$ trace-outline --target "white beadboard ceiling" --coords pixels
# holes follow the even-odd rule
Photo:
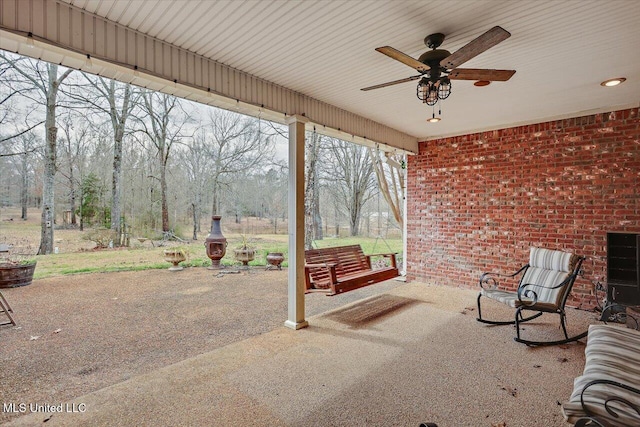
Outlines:
[[[63,0],[71,5],[261,78],[355,113],[422,139],[461,134],[637,106],[640,100],[640,0],[466,0],[454,1],[344,0],[340,1],[226,0]],[[453,52],[495,25],[500,25],[512,34],[510,38],[464,64],[463,68],[516,69],[516,74],[509,82],[495,82],[485,87],[474,87],[472,81],[454,81],[451,96],[442,102],[442,121],[433,125],[424,120],[432,115],[432,108],[421,103],[415,96],[415,81],[363,93],[360,88],[416,75],[414,70],[375,51],[376,47],[389,45],[416,58],[427,49],[422,40],[430,33],[442,32],[447,36],[441,48]],[[628,78],[624,84],[613,88],[601,87],[600,82],[620,75]]]

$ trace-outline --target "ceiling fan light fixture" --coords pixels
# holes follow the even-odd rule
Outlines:
[[[432,116],[434,117],[427,119],[427,122],[432,123],[436,123],[442,120],[441,119],[440,117],[435,117],[435,115]]]
[[[416,90],[416,94],[418,99],[424,103],[430,106],[434,105],[438,102],[439,98],[438,93],[438,86],[434,83],[426,78],[422,78],[418,84]]]
[[[446,99],[451,93],[451,86],[452,88],[451,82],[448,77],[443,77],[439,80],[438,89],[438,98],[441,99]]]
[[[425,100],[424,101],[427,105],[432,106],[436,105],[439,99],[438,92],[438,91],[435,87],[431,87]]]
[[[425,102],[426,98],[428,94],[428,89],[429,83],[425,78],[421,78],[416,88],[416,95],[419,100],[423,102]]]
[[[611,79],[601,82],[601,86],[609,87],[613,87],[618,85],[626,81],[626,77],[618,77],[620,78],[615,78]]]

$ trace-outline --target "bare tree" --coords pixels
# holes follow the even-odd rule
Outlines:
[[[29,90],[21,95],[40,103],[44,103],[46,107],[45,124],[46,134],[44,156],[44,168],[41,223],[41,240],[38,254],[49,254],[53,252],[55,209],[55,184],[57,140],[56,110],[58,106],[58,94],[60,87],[66,78],[74,71],[66,68],[60,75],[58,65],[45,63],[27,58],[22,57],[18,58],[8,56],[0,53],[0,59],[7,62],[15,72],[16,80],[26,85],[33,85],[38,96],[32,97]]]
[[[211,166],[211,157],[203,154],[208,151],[207,140],[207,136],[204,128],[200,128],[195,132],[193,138],[185,139],[185,149],[178,153],[179,160],[185,171],[188,184],[188,190],[192,212],[193,226],[193,240],[197,240],[197,233],[201,231],[201,222],[203,207],[204,194]]]
[[[253,168],[272,154],[272,135],[263,133],[259,126],[261,121],[227,111],[215,109],[209,111],[208,122],[205,126],[208,136],[211,140],[208,146],[207,154],[212,160],[212,167],[210,171],[212,190],[212,215],[220,214],[221,187],[230,183],[226,180],[233,174]]]
[[[391,210],[402,232],[404,223],[403,214],[403,203],[405,196],[405,159],[403,154],[384,152],[382,155],[380,150],[369,147],[369,155],[373,164],[379,188]]]
[[[28,212],[28,196],[29,186],[34,172],[33,163],[31,159],[40,146],[41,148],[41,142],[34,132],[30,131],[13,138],[13,151],[16,155],[9,157],[9,162],[12,163],[19,176],[19,188],[21,212],[21,219],[26,220]]]
[[[261,190],[261,202],[264,206],[266,210],[266,214],[270,219],[273,226],[274,234],[277,234],[279,218],[283,217],[287,214],[288,166],[285,164],[276,164],[265,173],[261,179],[262,186]]]
[[[43,120],[32,120],[32,113],[35,109],[33,105],[31,109],[19,108],[15,101],[22,95],[35,90],[32,84],[24,84],[23,79],[16,79],[13,61],[17,59],[12,56],[0,55],[0,144],[30,132],[35,128],[43,123]],[[24,154],[21,152],[1,152],[0,157],[5,157]],[[11,131],[8,130],[12,127]]]
[[[335,198],[348,213],[351,236],[355,236],[359,233],[361,215],[363,206],[374,195],[375,183],[373,166],[368,156],[366,148],[355,144],[336,139],[329,139],[329,149],[332,154],[332,159],[324,167],[324,174],[326,181],[330,183],[329,190]]]
[[[130,84],[117,82],[113,80],[100,77],[95,77],[83,74],[90,90],[86,90],[86,85],[82,86],[80,91],[73,92],[73,97],[80,102],[83,107],[88,107],[107,115],[112,130],[113,144],[113,165],[111,183],[111,228],[114,233],[114,246],[122,246],[121,218],[123,214],[122,203],[122,170],[123,142],[127,129],[127,124],[138,102],[141,92]]]
[[[68,206],[71,213],[70,224],[77,225],[76,215],[78,192],[78,187],[81,183],[81,170],[85,164],[84,157],[89,138],[90,126],[80,115],[69,113],[60,120],[60,126],[64,136],[58,140],[64,160],[63,163],[59,169],[61,174],[65,179],[68,190]]]
[[[139,120],[143,127],[143,131],[150,139],[155,148],[161,176],[157,177],[160,183],[161,195],[162,232],[166,232],[170,230],[167,191],[167,167],[172,146],[181,138],[180,131],[185,122],[184,120],[178,123],[176,121],[174,111],[181,108],[179,99],[174,96],[165,94],[157,93],[146,90],[142,92],[142,97],[147,120]]]

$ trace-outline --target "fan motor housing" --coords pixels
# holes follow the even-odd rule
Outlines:
[[[451,55],[449,51],[442,49],[436,49],[425,52],[421,55],[418,60],[423,63],[429,65],[431,68],[433,63],[438,64],[444,59]]]
[[[435,49],[426,52],[420,56],[418,60],[424,64],[428,65],[430,69],[426,74],[434,81],[440,77],[441,73],[446,72],[446,69],[440,65],[441,61],[451,55],[449,51],[442,49]]]
[[[431,49],[435,49],[439,47],[445,39],[445,35],[442,33],[435,33],[425,37],[424,41],[425,45]]]

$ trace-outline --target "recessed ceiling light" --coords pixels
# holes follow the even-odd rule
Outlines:
[[[480,87],[489,85],[492,82],[490,81],[484,80],[480,80],[475,82],[474,81],[474,86],[476,86]]]
[[[602,86],[611,87],[616,86],[626,81],[626,78],[622,77],[618,78],[616,78],[607,80],[602,82],[601,85]]]
[[[427,118],[427,122],[432,123],[436,123],[442,120],[441,119],[440,117],[433,117],[428,119]]]

